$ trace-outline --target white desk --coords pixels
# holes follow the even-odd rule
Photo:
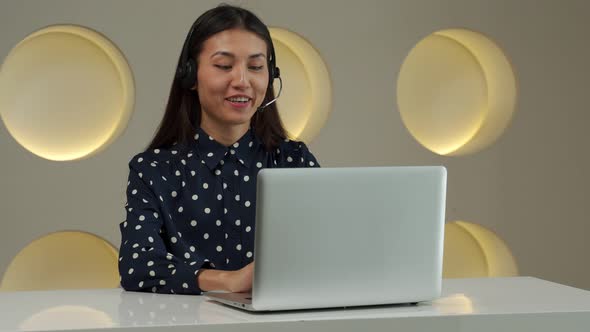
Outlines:
[[[512,278],[466,279],[451,279],[443,281],[443,297],[435,301],[414,306],[405,305],[358,308],[254,314],[223,306],[199,296],[167,295],[127,292],[120,289],[96,290],[14,292],[0,293],[0,331],[22,331],[93,330],[97,331],[150,329],[150,331],[280,331],[389,331],[536,331],[590,331],[590,292],[530,277]]]

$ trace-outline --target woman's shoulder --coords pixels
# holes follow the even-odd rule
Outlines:
[[[148,165],[155,162],[156,164],[165,160],[165,156],[169,154],[165,149],[147,149],[147,150],[140,152],[136,154],[130,159],[129,164],[138,166],[143,165]]]
[[[161,188],[179,188],[182,182],[179,172],[181,159],[179,150],[173,147],[171,148],[148,149],[133,156],[129,162],[129,168],[130,172],[135,173],[147,183],[153,184],[155,190],[164,190]]]
[[[286,138],[279,144],[278,149],[282,152],[295,152],[308,151],[308,147],[306,145],[303,141],[291,140],[293,139]]]
[[[303,141],[292,140],[290,139],[284,139],[281,143],[275,152],[279,166],[282,165],[289,167],[304,167],[315,166],[318,164],[316,159],[307,146]]]
[[[135,162],[151,161],[160,162],[170,162],[174,160],[179,158],[182,153],[186,154],[192,152],[178,145],[173,145],[172,147],[166,148],[150,148],[136,154],[131,158],[130,163]]]
[[[187,152],[177,147],[173,146],[169,148],[161,148],[147,149],[134,155],[129,162],[129,166],[133,168],[143,169],[152,168],[161,171],[164,169],[169,169],[171,165],[177,164],[180,154]]]

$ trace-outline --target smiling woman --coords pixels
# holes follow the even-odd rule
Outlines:
[[[242,8],[222,5],[205,13],[195,21],[186,38],[178,63],[176,78],[172,85],[165,115],[149,148],[169,147],[174,143],[189,143],[194,136],[196,127],[203,127],[202,117],[214,118],[205,121],[206,128],[215,132],[208,133],[226,145],[234,142],[251,127],[268,151],[276,148],[287,135],[280,119],[275,101],[273,83],[275,79],[280,78],[280,72],[276,65],[275,49],[268,28],[252,13]],[[243,97],[252,99],[248,105],[235,104],[241,112],[229,111],[227,107],[232,106],[229,97]],[[219,128],[223,116],[230,116],[231,121]]]
[[[248,130],[251,118],[262,103],[265,95],[269,80],[266,62],[266,42],[253,33],[242,29],[229,29],[214,35],[205,42],[203,49],[198,58],[199,67],[197,83],[195,87],[200,98],[202,114],[201,121],[201,127],[207,132],[219,138],[221,143],[231,144],[235,141],[234,136],[239,136]],[[237,133],[229,137],[224,137],[226,124],[232,124],[230,134]]]
[[[274,47],[267,27],[253,13],[238,7],[223,5],[208,11],[199,17],[188,32],[179,60],[177,70],[162,123],[147,150],[133,157],[129,164],[130,169],[127,191],[126,219],[120,226],[122,237],[119,256],[119,270],[122,286],[128,290],[167,293],[198,294],[207,290],[249,291],[252,286],[257,172],[264,168],[319,167],[319,163],[303,143],[288,139],[277,109],[272,81],[281,77],[276,64]]]

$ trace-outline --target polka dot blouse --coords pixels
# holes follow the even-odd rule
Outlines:
[[[275,151],[267,152],[251,130],[230,147],[218,143],[200,128],[187,149],[176,148],[148,150],[133,157],[129,164],[130,171],[127,189],[126,220],[120,224],[122,239],[119,255],[119,269],[122,287],[127,290],[163,293],[201,294],[196,275],[202,267],[223,270],[238,270],[253,261],[255,222],[256,188],[257,173],[263,168],[319,167],[318,162],[303,142],[285,140]]]

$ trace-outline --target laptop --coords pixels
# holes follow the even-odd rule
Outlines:
[[[253,288],[251,293],[229,293],[209,292],[205,294],[209,299],[250,311],[273,311],[412,303],[432,300],[440,297],[441,290],[446,188],[446,168],[439,166],[412,166],[406,167],[310,168],[288,169],[262,169],[258,175],[256,217]]]

